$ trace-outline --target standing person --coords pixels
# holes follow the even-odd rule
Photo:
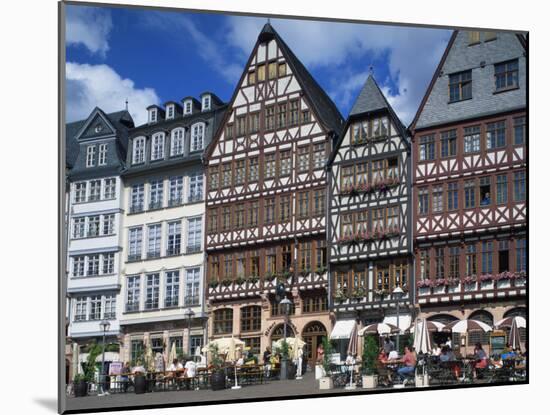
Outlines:
[[[184,370],[184,375],[186,387],[186,388],[190,390],[193,379],[196,375],[196,363],[191,359],[190,359],[185,363]]]
[[[324,359],[324,348],[322,344],[319,344],[317,351],[316,361],[318,364],[322,364]]]
[[[449,347],[450,350],[452,350],[452,341],[451,337],[448,337],[446,343],[445,341],[445,345]]]
[[[298,349],[298,355],[296,365],[297,363],[297,372],[296,379],[300,379],[302,378],[303,360],[303,349],[304,348],[300,347]]]
[[[266,349],[263,354],[263,360],[265,376],[268,378],[270,377],[271,363],[271,355],[272,357],[271,348],[267,345]]]
[[[121,373],[120,379],[122,384],[122,388],[124,392],[127,392],[128,386],[130,385],[130,381],[129,376],[131,373],[131,369],[129,363],[130,362],[125,362],[122,368]]]
[[[404,357],[399,361],[405,364],[397,371],[398,375],[403,382],[403,385],[406,386],[407,381],[407,377],[414,375],[416,364],[416,353],[408,346],[404,346]]]
[[[395,346],[393,342],[389,337],[390,336],[386,336],[384,340],[384,350],[388,356],[390,352],[395,350]]]

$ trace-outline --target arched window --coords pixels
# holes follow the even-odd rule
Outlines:
[[[316,352],[319,345],[322,344],[323,338],[327,336],[327,331],[324,325],[317,321],[313,321],[306,325],[302,332],[302,337],[306,344],[306,346],[304,350],[306,359],[311,362],[316,361]]]
[[[145,160],[145,137],[138,137],[134,139],[133,140],[133,141],[132,164],[136,164],[143,163]]]
[[[151,156],[151,160],[156,160],[163,159],[164,157],[164,150],[165,134],[163,133],[157,133],[153,135],[152,142]]]
[[[171,139],[170,156],[175,156],[184,154],[184,134],[185,130],[181,127],[173,129],[171,135]]]
[[[225,308],[223,309],[219,309],[214,311],[214,317],[213,322],[214,326],[213,330],[214,334],[231,334],[233,330],[233,309],[229,308]]]
[[[261,327],[261,306],[248,306],[241,308],[241,331],[244,332],[258,331]]]
[[[468,332],[468,345],[473,346],[478,342],[482,344],[482,345],[489,344],[489,333],[479,332]],[[467,318],[480,321],[487,324],[492,327],[494,323],[494,319],[492,314],[484,310],[481,310],[473,312],[473,313]]]
[[[203,149],[204,141],[205,125],[203,122],[194,124],[191,128],[191,146],[190,151],[197,151]]]
[[[281,325],[276,326],[273,331],[271,337],[271,339],[272,343],[282,338],[284,338],[284,324],[279,324]],[[287,324],[286,329],[286,337],[293,337],[295,336],[294,331],[291,326]]]

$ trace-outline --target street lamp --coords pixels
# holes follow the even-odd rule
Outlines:
[[[287,331],[287,323],[288,317],[290,310],[291,301],[285,296],[280,302],[280,306],[282,307],[282,311],[284,315],[284,330],[283,334],[284,338],[284,342],[286,345]],[[287,379],[287,363],[288,365],[287,357],[281,358],[281,371],[280,376],[281,380]]]
[[[103,331],[103,339],[102,344],[103,342],[102,359],[102,363],[100,376],[100,380],[101,394],[106,394],[104,385],[105,379],[105,369],[104,365],[105,361],[105,352],[106,332],[109,330],[110,326],[110,322],[107,320],[103,320],[99,323]]]
[[[195,312],[189,307],[184,313],[188,320],[188,355],[191,356],[191,320],[195,314]]]
[[[400,286],[398,286],[392,292],[393,296],[396,300],[397,326],[398,328],[396,340],[396,349],[398,354],[400,349],[399,346],[400,334],[399,317],[399,313],[400,301],[402,297],[404,294],[404,292]]]

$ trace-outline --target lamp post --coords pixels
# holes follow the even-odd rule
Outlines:
[[[103,337],[102,344],[103,342],[102,359],[102,363],[100,375],[100,382],[101,392],[102,394],[106,394],[104,385],[105,379],[105,370],[104,366],[105,360],[105,352],[106,332],[109,330],[110,326],[110,322],[107,320],[103,320],[99,323],[103,331]]]
[[[185,312],[184,314],[186,317],[188,321],[188,356],[191,356],[191,320],[195,314],[195,312],[189,307]]]
[[[398,354],[400,350],[399,346],[400,336],[399,316],[400,310],[400,301],[404,293],[404,292],[400,286],[397,286],[393,291],[392,293],[396,301],[397,324],[398,330],[396,340],[396,348]]]
[[[287,323],[291,301],[285,296],[280,302],[280,306],[282,306],[282,310],[284,315],[284,330],[283,334],[284,342],[286,345],[287,331]],[[287,356],[281,358],[281,371],[280,376],[281,380],[287,380],[287,367],[288,363]]]

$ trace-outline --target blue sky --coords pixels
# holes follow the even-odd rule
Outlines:
[[[200,13],[80,6],[69,5],[67,9],[66,33],[67,87],[67,121],[85,118],[94,107],[98,106],[108,112],[123,109],[127,97],[129,102],[129,109],[137,124],[144,123],[148,104],[161,104],[169,100],[178,100],[190,95],[197,97],[201,92],[212,91],[223,100],[229,100],[259,33],[267,19],[250,17]],[[404,123],[408,124],[412,118],[452,32],[445,30],[361,24],[303,21],[288,19],[271,19],[271,23],[337,105],[343,116],[347,116],[352,105],[372,66],[374,75],[386,96]]]

